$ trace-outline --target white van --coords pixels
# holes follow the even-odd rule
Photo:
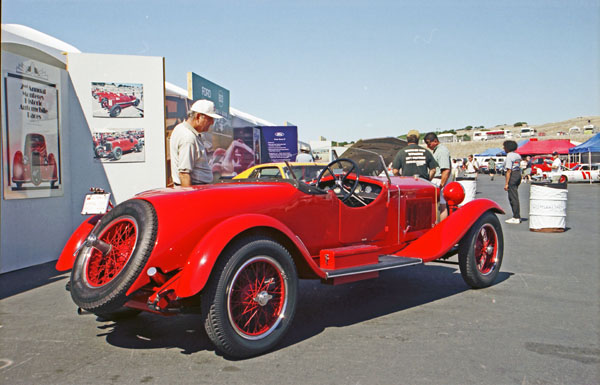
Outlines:
[[[521,137],[532,137],[537,135],[537,131],[533,128],[529,127],[522,127],[520,133]]]
[[[487,133],[482,131],[475,131],[474,133],[473,131],[473,136],[472,140],[475,141],[483,141],[487,140]]]

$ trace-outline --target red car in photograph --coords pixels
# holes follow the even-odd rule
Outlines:
[[[43,182],[49,182],[52,188],[58,180],[57,171],[57,162],[54,154],[48,154],[44,135],[34,133],[26,134],[24,152],[18,151],[14,154],[13,162],[12,181],[15,183],[18,189],[22,188],[23,183],[31,183],[37,187]]]
[[[164,315],[192,312],[200,314],[208,336],[218,351],[229,357],[246,358],[274,348],[292,324],[300,291],[299,279],[318,279],[327,284],[339,284],[377,278],[381,271],[429,262],[458,253],[458,264],[465,282],[475,289],[492,285],[497,277],[503,258],[503,232],[496,214],[504,212],[495,202],[485,199],[476,199],[457,209],[464,196],[463,188],[456,182],[446,187],[444,196],[452,206],[452,213],[440,223],[435,223],[440,191],[428,181],[411,177],[391,177],[384,172],[385,162],[380,158],[382,176],[367,176],[352,159],[338,159],[327,165],[311,185],[295,179],[263,180],[228,180],[213,185],[167,188],[144,192],[108,211],[85,220],[69,239],[56,265],[59,271],[72,269],[69,286],[71,297],[77,306],[103,317],[132,316],[141,311]]]
[[[143,146],[139,141],[139,140],[132,136],[128,136],[127,138],[122,138],[109,136],[99,140],[94,140],[94,150],[96,158],[110,158],[114,160],[120,160],[123,154],[133,151],[140,152]]]
[[[137,106],[140,104],[140,100],[133,95],[128,95],[121,93],[117,94],[113,93],[104,93],[99,95],[99,98],[101,106],[109,111],[110,117],[118,117],[123,109],[132,106]]]

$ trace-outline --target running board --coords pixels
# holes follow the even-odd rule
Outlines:
[[[378,258],[379,262],[376,264],[365,265],[333,270],[323,270],[326,274],[327,279],[354,275],[375,272],[414,265],[423,263],[422,259],[397,256],[393,255],[380,255]]]

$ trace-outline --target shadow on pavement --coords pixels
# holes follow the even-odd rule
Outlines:
[[[461,293],[470,289],[464,282],[457,268],[430,264],[382,272],[378,279],[337,286],[325,285],[316,280],[301,280],[299,284],[299,296],[294,320],[287,334],[274,350],[278,350],[311,338],[331,327],[343,327],[375,319],[387,315],[429,303]],[[143,313],[135,318],[116,322],[105,322],[98,327],[103,331],[98,336],[105,337],[108,343],[115,346],[132,349],[179,348],[182,354],[191,354],[205,350],[215,350],[205,333],[200,315],[184,315],[168,317],[147,313]],[[504,272],[499,273],[495,286],[506,280],[513,274]]]
[[[50,262],[10,272],[1,274],[0,277],[0,300],[55,282],[69,277],[70,272],[60,272],[55,269],[56,260]]]

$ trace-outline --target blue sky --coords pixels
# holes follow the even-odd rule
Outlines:
[[[314,140],[320,135],[339,141],[401,135],[414,128],[424,131],[439,129],[455,129],[470,125],[492,126],[520,121],[539,124],[590,115],[600,115],[600,0],[538,1],[407,1],[317,0],[299,1],[273,0],[208,1],[194,0],[180,1],[132,0],[128,1],[4,0],[2,4],[2,23],[23,24],[72,44],[83,52],[157,56],[166,57],[166,80],[185,88],[187,72],[192,71],[230,90],[231,106],[278,124],[288,121],[298,125],[300,140]]]

